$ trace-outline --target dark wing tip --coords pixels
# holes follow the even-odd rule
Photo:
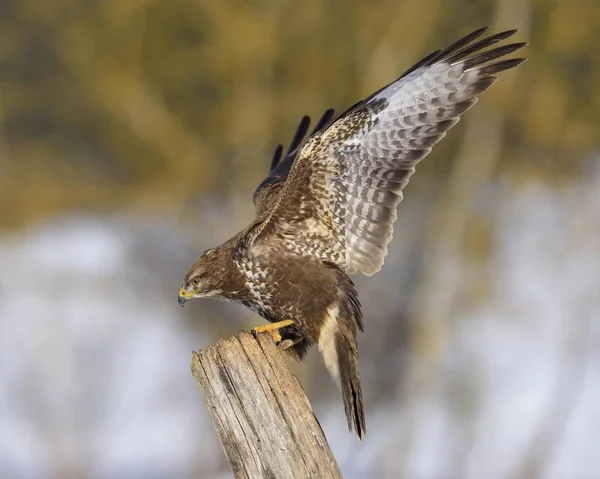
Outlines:
[[[283,144],[278,144],[274,152],[269,171],[272,171],[279,163],[281,159],[283,151]]]
[[[328,108],[323,114],[321,118],[311,133],[311,135],[312,135],[320,131],[328,124],[329,124],[330,120],[334,117],[335,111],[333,108]]]
[[[507,30],[496,35],[497,38],[504,39],[508,38],[518,32],[518,29],[510,29],[512,30]]]
[[[460,53],[446,60],[450,63],[454,63],[463,62],[465,71],[473,68],[501,57],[512,53],[522,48],[528,44],[524,42],[520,42],[506,45],[482,52],[478,52],[474,55],[468,58],[464,55]],[[474,53],[473,51],[468,53]]]
[[[294,150],[299,146],[309,128],[311,120],[309,116],[305,115],[302,118],[290,143],[287,151],[284,157],[286,157]],[[269,171],[271,172],[277,167],[281,160],[283,155],[283,145],[279,144],[276,148],[271,163]]]
[[[309,116],[304,115],[301,120],[298,126],[295,134],[290,144],[286,153],[286,157],[288,155],[299,146],[307,132],[309,128],[311,120]]]
[[[460,40],[458,41],[469,39],[467,43],[479,37],[488,31],[491,27],[491,25],[484,25],[476,30],[467,35]]]
[[[490,25],[486,25],[466,35],[445,48],[433,52],[422,59],[402,74],[401,79],[419,68],[433,65],[439,62],[448,61],[451,63],[460,61],[473,53],[478,52],[487,47],[493,44],[510,37],[516,33],[518,29],[507,30],[490,36],[473,43],[477,39],[490,29]]]
[[[491,75],[514,68],[519,65],[527,61],[527,58],[515,58],[511,59],[504,60],[485,66],[480,67],[479,71],[486,75]]]
[[[440,56],[444,57],[451,52],[459,51],[464,46],[469,44],[489,30],[490,26],[489,25],[480,28],[466,35],[440,51]]]

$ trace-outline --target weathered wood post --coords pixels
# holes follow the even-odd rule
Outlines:
[[[342,478],[341,474],[321,428],[298,380],[288,369],[282,356],[267,333],[261,333],[257,339],[247,332],[242,332],[236,337],[230,337],[193,355],[191,366],[193,376],[212,419],[214,427],[236,478],[258,479],[267,478]]]

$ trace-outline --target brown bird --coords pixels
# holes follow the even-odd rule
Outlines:
[[[310,120],[305,116],[282,162],[282,146],[277,147],[269,175],[259,186],[254,195],[256,218],[248,227],[218,247],[206,251],[189,269],[179,293],[179,302],[182,306],[188,299],[207,297],[235,301],[247,306],[271,323],[254,329],[269,332],[280,346],[301,359],[313,343],[317,345],[331,374],[340,384],[349,428],[361,438],[367,433],[358,364],[357,329],[363,330],[363,318],[357,292],[349,275],[360,273],[370,276],[381,269],[392,236],[397,206],[403,197],[402,192],[417,164],[477,100],[477,96],[489,88],[497,79],[494,75],[525,62],[522,58],[496,60],[523,47],[526,43],[516,43],[485,50],[490,46],[513,35],[516,30],[506,31],[475,42],[486,31],[487,27],[469,34],[448,47],[427,56],[394,81],[334,119],[332,109],[326,112],[310,135],[305,138]]]

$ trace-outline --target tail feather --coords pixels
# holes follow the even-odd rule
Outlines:
[[[335,340],[338,363],[339,378],[348,425],[350,431],[354,430],[361,441],[366,436],[366,424],[363,403],[363,399],[359,375],[358,356],[356,341],[351,341],[343,332],[339,331],[335,335]]]
[[[355,287],[350,278],[334,265],[329,265],[338,278],[338,290],[339,300],[331,304],[327,309],[318,340],[318,347],[323,357],[325,365],[341,389],[345,411],[350,432],[354,430],[361,441],[366,436],[366,424],[361,385],[359,375],[357,329],[363,330],[363,322],[360,304]]]

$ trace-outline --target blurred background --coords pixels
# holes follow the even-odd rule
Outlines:
[[[191,352],[263,321],[239,305],[194,300],[182,311],[175,299],[184,273],[198,254],[235,234],[253,218],[252,192],[266,173],[276,144],[289,142],[303,113],[318,118],[326,108],[344,109],[396,77],[430,51],[441,48],[482,25],[493,24],[492,32],[519,27],[515,40],[532,43],[521,53],[531,60],[503,77],[422,164],[405,192],[387,262],[378,276],[356,279],[365,312],[365,333],[360,336],[361,368],[369,434],[361,445],[347,430],[341,399],[315,350],[295,370],[304,385],[346,478],[600,478],[600,41],[600,11],[597,0],[465,0],[293,1],[107,0],[1,0],[0,5],[0,478],[75,478],[226,478],[232,476],[189,370]]]

